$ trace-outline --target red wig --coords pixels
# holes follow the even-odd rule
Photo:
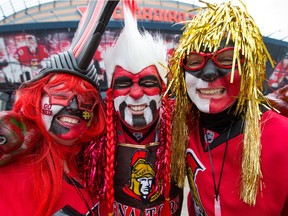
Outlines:
[[[13,108],[13,111],[20,114],[25,119],[34,123],[39,130],[31,142],[37,140],[39,143],[34,144],[35,146],[33,153],[25,157],[33,166],[33,176],[35,200],[39,201],[36,215],[47,216],[53,214],[53,209],[62,191],[63,167],[63,159],[67,162],[70,172],[78,173],[81,171],[77,165],[77,158],[85,143],[102,134],[105,128],[105,115],[102,102],[95,107],[94,114],[89,130],[83,134],[78,143],[69,147],[58,144],[54,141],[46,130],[41,115],[41,102],[43,91],[43,87],[48,84],[54,85],[60,83],[66,82],[65,89],[74,89],[81,94],[85,91],[91,91],[101,99],[98,91],[91,84],[76,76],[68,74],[52,73],[36,81],[31,82],[18,90],[16,96],[16,101]]]

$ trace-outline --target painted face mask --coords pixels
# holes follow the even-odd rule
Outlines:
[[[144,69],[136,74],[127,71],[120,66],[116,66],[115,71],[113,77],[113,85],[114,106],[116,111],[120,118],[127,126],[131,126],[135,129],[142,129],[154,122],[157,118],[159,111],[159,107],[161,88],[161,80],[157,70],[155,66],[149,66]]]
[[[241,78],[236,66],[234,75],[233,83],[230,82],[233,59],[234,47],[228,47],[217,51],[216,53],[192,52],[184,59],[182,59],[181,64],[185,71],[185,80],[189,97],[201,112],[210,113],[218,113],[223,111],[236,102],[240,89],[240,84]],[[244,62],[244,57],[241,57],[240,63]]]
[[[65,82],[56,85],[51,86],[47,85],[44,88],[44,92],[42,99],[42,116],[44,124],[46,129],[50,134],[59,144],[68,145],[73,145],[88,129],[92,120],[94,113],[94,109],[96,105],[100,102],[99,96],[87,90],[81,91],[81,93],[76,90],[80,88],[70,89],[65,88]],[[79,83],[80,87],[83,83]]]

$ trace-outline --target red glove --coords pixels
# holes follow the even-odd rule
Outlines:
[[[9,162],[18,158],[26,154],[33,149],[35,145],[34,138],[35,136],[36,138],[37,130],[33,123],[29,121],[25,121],[20,115],[11,111],[1,111],[0,114],[0,166],[9,163]]]
[[[288,117],[288,85],[287,85],[283,87],[267,95],[266,94],[266,99],[270,102],[273,107],[280,111],[281,114],[287,117]]]

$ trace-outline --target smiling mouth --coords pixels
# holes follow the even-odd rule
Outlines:
[[[62,124],[67,126],[70,125],[76,125],[80,123],[78,122],[80,122],[78,118],[71,117],[65,116],[61,116],[63,117],[59,117],[57,120]]]
[[[198,95],[202,98],[210,99],[211,98],[218,99],[226,95],[226,91],[227,92],[225,88],[216,88],[210,89],[206,88],[208,89],[198,89],[196,90]]]
[[[139,114],[137,115],[142,114],[144,113],[142,112],[146,109],[147,105],[128,105],[128,107],[131,111],[131,113],[136,115]]]

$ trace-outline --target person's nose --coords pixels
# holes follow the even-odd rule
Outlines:
[[[133,84],[130,90],[129,96],[133,98],[135,100],[137,100],[142,97],[144,93],[143,92],[142,88],[140,87],[138,83],[133,83]]]
[[[203,71],[201,75],[201,79],[207,82],[211,82],[215,80],[219,77],[219,72],[218,74],[217,68],[213,61],[210,58],[205,65],[203,69]]]
[[[73,111],[77,111],[78,109],[78,104],[76,96],[77,97],[76,95],[71,101],[67,107],[68,110]]]

